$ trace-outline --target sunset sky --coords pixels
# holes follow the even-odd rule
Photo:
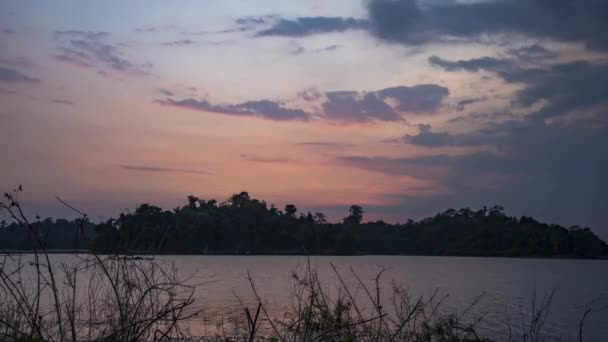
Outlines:
[[[364,206],[366,220],[382,219],[393,222],[432,215],[445,209],[500,204],[512,215],[527,215],[553,223],[589,226],[605,239],[608,232],[608,0],[570,0],[454,1],[448,0],[356,1],[0,1],[0,185],[3,192],[23,184],[23,199],[31,213],[57,217],[69,213],[54,197],[59,196],[94,217],[106,219],[146,201],[170,209],[185,203],[186,194],[221,200],[243,190],[280,207],[294,202],[300,211],[323,211],[333,220],[342,219],[351,203]]]

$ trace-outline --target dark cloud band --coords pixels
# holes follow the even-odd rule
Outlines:
[[[371,0],[368,7],[371,30],[379,39],[408,44],[420,44],[442,39],[448,36],[475,39],[484,34],[516,33],[539,38],[547,38],[561,41],[585,43],[588,48],[602,50],[608,49],[608,41],[605,37],[608,33],[608,3],[603,0],[527,0],[483,1],[472,3],[463,3],[452,1],[440,1],[426,4],[423,8],[417,0]]]

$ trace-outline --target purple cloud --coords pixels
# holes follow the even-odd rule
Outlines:
[[[334,44],[325,47],[312,49],[306,49],[300,46],[294,50],[289,52],[290,54],[295,55],[300,55],[306,53],[318,53],[337,50],[339,47],[339,45]]]
[[[331,122],[346,123],[368,123],[378,121],[404,121],[403,113],[430,113],[435,111],[449,93],[448,89],[437,85],[429,84],[423,84],[410,87],[404,86],[387,88],[376,91],[367,92],[347,91],[337,91],[321,93],[313,89],[298,93],[298,97],[310,101],[321,100],[322,111],[315,113],[310,113],[300,109],[290,108],[285,107],[282,103],[268,100],[257,100],[236,104],[212,104],[207,101],[188,98],[181,100],[168,99],[155,101],[162,105],[167,105],[220,114],[240,116],[255,116],[277,121],[296,120],[307,121],[314,118],[321,118]],[[394,104],[389,104],[388,99],[392,99]]]
[[[32,68],[37,66],[36,63],[35,63],[28,58],[23,56],[18,56],[20,57],[8,57],[0,58],[0,64],[8,65],[19,68]]]
[[[249,155],[245,154],[241,154],[241,158],[248,161],[252,162],[265,163],[284,163],[291,162],[291,160],[290,159],[282,158],[272,158],[256,156]]]
[[[40,83],[39,79],[28,76],[16,70],[0,66],[0,82],[13,83]]]
[[[54,32],[55,38],[59,39],[63,37],[79,38],[83,39],[94,40],[98,40],[109,37],[110,33],[106,32],[98,31],[93,31],[71,30],[58,30]]]
[[[174,25],[170,25],[160,26],[148,25],[150,26],[145,26],[136,28],[134,31],[140,33],[154,33],[161,32],[174,31],[178,28]]]
[[[174,97],[174,93],[171,91],[167,89],[161,88],[160,89],[159,87],[158,92],[166,96],[172,97],[173,95]]]
[[[261,100],[244,102],[239,104],[232,104],[214,105],[205,100],[190,99],[178,100],[169,99],[156,101],[158,104],[173,106],[211,113],[239,116],[246,116],[259,117],[272,120],[279,121],[301,120],[306,121],[310,119],[311,115],[303,110],[287,108],[280,103],[268,100]]]
[[[64,62],[80,67],[94,69],[98,71],[105,69],[109,69],[117,72],[135,75],[144,75],[148,74],[145,66],[135,64],[122,56],[123,54],[118,45],[109,43],[105,40],[110,36],[108,32],[69,30],[67,31],[55,31],[55,37],[59,39],[65,37],[69,38],[65,43],[67,46],[60,47],[60,54],[55,56],[55,59]]]
[[[52,99],[51,102],[66,105],[73,105],[75,104],[71,101],[66,99]]]
[[[0,88],[0,94],[5,95],[9,95],[16,94],[16,91],[11,90],[2,88]]]
[[[464,110],[466,106],[484,101],[487,99],[484,97],[480,97],[478,98],[469,98],[461,100],[456,103],[456,108],[458,111],[462,111]]]
[[[183,39],[179,40],[173,41],[163,43],[161,44],[168,46],[183,46],[196,44],[196,42],[192,40],[188,39]]]
[[[326,118],[332,121],[347,122],[395,121],[399,121],[404,119],[395,110],[374,93],[360,93],[352,91],[337,91],[326,93],[327,101],[323,103],[323,110]]]
[[[333,121],[350,122],[395,121],[404,121],[402,113],[431,113],[437,110],[449,93],[447,88],[432,84],[423,84],[410,87],[404,86],[385,88],[377,91],[367,92],[343,91],[325,93],[327,100],[322,104],[325,118]],[[385,100],[392,99],[397,102],[393,107]]]
[[[146,172],[172,173],[187,173],[203,175],[209,175],[210,173],[205,171],[190,169],[175,168],[167,167],[150,166],[134,165],[122,164],[124,165],[120,165],[121,168],[126,170]]]
[[[326,141],[310,141],[306,142],[303,142],[297,143],[294,145],[311,147],[326,148],[342,148],[351,147],[354,145],[347,143],[336,142]]]
[[[273,36],[286,37],[301,37],[319,34],[337,32],[343,32],[347,30],[364,29],[368,28],[368,22],[362,19],[335,17],[300,17],[293,19],[280,19],[269,28],[261,31],[256,34],[257,37]]]

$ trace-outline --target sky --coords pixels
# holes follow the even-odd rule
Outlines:
[[[509,215],[526,215],[555,224],[589,226],[604,239],[608,237],[608,66],[608,2],[601,0],[494,0],[472,1],[441,0],[257,1],[0,1],[0,190],[7,191],[22,184],[25,191],[20,196],[30,212],[45,217],[70,215],[55,195],[102,220],[148,201],[168,209],[183,205],[187,195],[224,200],[241,190],[280,207],[294,202],[301,212],[320,211],[336,222],[345,216],[351,203],[364,206],[365,219],[398,222],[425,217],[450,208],[503,205]]]

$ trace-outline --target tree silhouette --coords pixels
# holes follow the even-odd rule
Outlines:
[[[325,215],[322,213],[318,212],[314,214],[313,218],[316,224],[323,224],[327,223]]]
[[[188,197],[187,195],[188,203],[188,207],[193,208],[195,208],[196,207],[199,200],[196,196],[190,195]]]
[[[352,205],[349,209],[349,216],[345,217],[343,221],[344,221],[345,224],[360,224],[362,220],[364,211],[362,207],[358,205]]]
[[[35,230],[48,237],[47,249],[91,248],[97,252],[111,253],[126,251],[131,253],[192,254],[206,253],[211,254],[294,254],[305,252],[312,254],[388,254],[497,256],[554,256],[595,258],[608,257],[608,245],[594,234],[589,228],[574,226],[569,229],[539,222],[530,217],[508,217],[501,206],[490,206],[477,210],[465,209],[450,209],[419,221],[409,220],[403,224],[390,224],[380,221],[363,223],[363,209],[358,205],[352,205],[342,223],[329,223],[321,212],[298,215],[296,205],[286,204],[284,213],[263,201],[250,197],[246,191],[231,196],[224,204],[188,195],[185,205],[169,211],[144,202],[133,211],[122,214],[117,218],[98,223],[87,221],[83,227],[88,240],[76,241],[74,231],[80,224],[79,220],[42,219],[33,223]],[[14,222],[0,222],[0,250],[30,250],[34,247],[25,231]]]
[[[229,203],[234,207],[241,207],[247,204],[251,200],[249,195],[248,192],[243,191],[239,194],[233,194],[229,200]]]
[[[296,206],[292,204],[287,204],[285,207],[285,215],[289,217],[295,217],[297,210]]]

